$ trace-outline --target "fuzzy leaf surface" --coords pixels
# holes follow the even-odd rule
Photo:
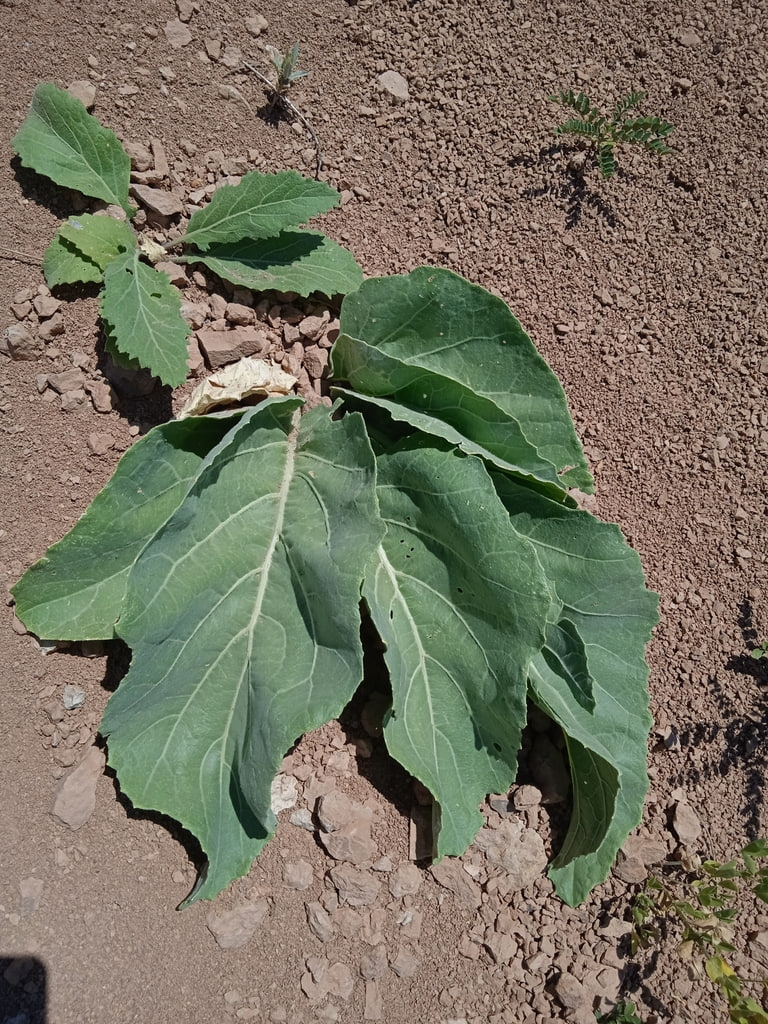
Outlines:
[[[206,249],[213,244],[234,242],[244,239],[261,239],[274,237],[287,228],[294,228],[315,216],[328,211],[339,203],[340,194],[323,182],[306,179],[294,171],[282,171],[276,174],[267,174],[254,171],[244,175],[239,185],[225,185],[218,189],[207,206],[192,215],[186,233],[180,241],[193,244],[200,249]]]
[[[269,789],[285,753],[298,737],[339,714],[363,678],[358,609],[364,568],[384,533],[376,504],[374,459],[360,416],[333,422],[323,406],[301,418],[299,398],[271,399],[247,413],[201,466],[181,504],[140,555],[130,575],[118,632],[133,650],[131,669],[108,704],[101,730],[108,736],[109,759],[132,803],[171,815],[197,836],[208,858],[208,870],[193,898],[209,898],[247,870],[275,827]]]
[[[201,418],[164,424],[153,429],[124,454],[113,476],[64,539],[53,545],[13,588],[18,614],[29,630],[45,640],[112,639],[121,612],[128,576],[142,549],[170,517],[181,502],[202,463],[240,416],[223,418]]]
[[[591,889],[606,878],[617,852],[633,827],[639,822],[648,785],[646,767],[650,722],[644,649],[658,620],[658,597],[646,589],[639,557],[627,544],[618,527],[601,522],[586,512],[565,508],[499,474],[493,474],[498,492],[508,510],[513,528],[532,542],[541,564],[562,606],[559,617],[567,619],[582,641],[592,685],[593,710],[575,697],[567,673],[558,667],[557,660],[542,651],[532,661],[529,680],[531,698],[562,727],[567,739],[574,790],[574,811],[567,837],[549,872],[560,896],[572,906],[582,901]]]
[[[362,271],[350,252],[320,232],[304,231],[283,231],[276,238],[262,239],[248,239],[231,243],[211,245],[206,252],[177,258],[179,262],[202,263],[221,278],[235,285],[261,291],[272,289],[280,291],[294,291],[305,297],[315,292],[330,296],[354,291],[363,281]]]
[[[349,382],[355,391],[377,398],[387,398],[401,406],[403,416],[419,414],[421,429],[428,429],[424,415],[449,426],[467,439],[466,451],[472,451],[476,445],[519,467],[519,472],[564,490],[569,486],[591,491],[591,477],[568,411],[563,389],[504,302],[448,270],[421,267],[405,276],[370,279],[346,299],[342,308],[340,333],[332,352],[332,376]]]
[[[130,160],[114,133],[100,124],[97,119],[88,113],[82,102],[51,83],[41,83],[36,87],[29,114],[11,143],[24,165],[48,177],[61,186],[77,190],[87,196],[120,206],[130,215],[135,211],[129,201]]]
[[[110,339],[117,353],[146,367],[164,383],[176,388],[187,379],[187,339],[190,329],[181,316],[181,297],[165,274],[142,262],[138,249],[122,253],[108,264],[104,277],[105,285],[101,301],[101,315],[107,324]]]
[[[488,792],[504,792],[514,779],[520,738],[526,715],[526,690],[529,662],[541,647],[552,596],[531,544],[511,528],[509,518],[481,461],[452,451],[408,440],[391,452],[378,454],[378,496],[387,530],[365,580],[363,594],[379,634],[386,645],[385,658],[392,682],[393,710],[383,732],[390,754],[431,791],[440,807],[435,855],[461,855],[472,841],[483,822],[478,807]]]
[[[72,217],[60,227],[45,254],[43,268],[49,287],[67,283],[101,281],[107,265],[122,252],[133,250],[137,247],[136,237],[129,224],[103,215],[97,216],[85,213]]]

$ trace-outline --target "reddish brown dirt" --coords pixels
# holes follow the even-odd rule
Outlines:
[[[264,1],[258,7],[269,28],[254,38],[236,4],[138,0],[133,4],[0,0],[0,59],[6,78],[0,121],[1,313],[7,326],[16,294],[43,281],[39,261],[58,224],[70,211],[66,195],[19,166],[10,146],[38,81],[90,79],[97,89],[95,114],[127,143],[162,139],[182,193],[207,179],[204,155],[215,149],[265,170],[312,170],[311,144],[300,126],[264,122],[262,85],[221,61],[229,45],[267,71],[262,46],[301,43],[305,78],[294,97],[322,140],[326,177],[344,192],[345,204],[324,220],[323,229],[352,249],[367,275],[401,273],[423,263],[447,266],[498,293],[510,304],[562,381],[597,480],[599,515],[619,523],[644,561],[650,586],[661,594],[662,619],[649,650],[652,711],[651,790],[639,835],[675,852],[672,810],[687,802],[702,826],[692,850],[723,859],[768,829],[765,789],[768,663],[748,659],[749,650],[768,636],[767,498],[768,386],[766,138],[768,97],[763,6],[687,0],[681,5],[515,3],[505,0]],[[58,825],[49,814],[58,781],[88,748],[119,668],[114,658],[40,654],[32,638],[14,631],[10,597],[0,632],[4,740],[0,749],[0,1022],[74,1024],[139,1021],[386,1021],[390,1024],[586,1021],[620,994],[633,1000],[643,1021],[726,1021],[725,1003],[676,955],[671,937],[651,956],[631,957],[623,936],[636,885],[615,874],[577,911],[561,905],[544,877],[505,901],[484,891],[477,851],[463,859],[482,905],[470,909],[426,873],[415,895],[390,897],[385,860],[379,900],[353,917],[338,916],[325,943],[309,931],[306,904],[320,900],[334,913],[328,858],[311,834],[282,819],[276,837],[249,874],[211,904],[175,911],[194,880],[194,849],[169,823],[129,812],[108,770],[98,781],[95,812],[77,832]],[[0,361],[0,569],[7,587],[78,519],[137,434],[171,412],[162,394],[98,414],[89,401],[69,412],[35,381],[84,355],[88,374],[96,372],[97,300],[85,291],[72,293],[61,309],[65,330],[36,362]],[[574,150],[551,134],[559,113],[545,97],[568,87],[581,88],[606,107],[635,87],[649,94],[642,109],[673,121],[675,154],[662,162],[643,153],[619,152],[617,177],[604,183],[593,167],[576,179],[567,165]],[[314,775],[375,809],[373,839],[392,867],[408,859],[409,784],[376,746],[373,759],[328,760],[361,732],[353,713],[349,734],[332,725],[305,740],[287,767]],[[269,912],[246,946],[223,951],[207,928],[207,916],[264,898]],[[748,978],[768,975],[767,918],[747,902],[736,936],[738,969]],[[348,968],[352,984],[313,1003],[300,986],[317,956]],[[45,708],[69,682],[86,691],[86,704],[66,717],[69,736],[53,748]],[[398,103],[376,88],[376,75],[389,69],[406,77],[410,98]],[[313,869],[308,890],[285,886],[286,864],[304,859]],[[163,30],[181,11],[192,41],[175,50]],[[577,1009],[564,1008],[563,972],[584,985]],[[91,433],[111,434],[114,446],[99,457],[87,445]],[[417,965],[410,978],[390,966],[403,949]],[[528,821],[550,842],[546,814],[532,811]],[[376,969],[366,958],[382,945],[386,959]],[[238,88],[248,103],[226,98],[224,85]]]

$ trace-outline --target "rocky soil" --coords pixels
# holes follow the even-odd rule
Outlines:
[[[679,959],[673,931],[648,952],[630,952],[631,906],[649,872],[680,879],[695,856],[727,858],[768,829],[765,789],[768,663],[747,656],[768,634],[768,324],[766,314],[768,68],[765,59],[766,12],[759,4],[688,1],[673,8],[588,1],[579,6],[450,0],[285,0],[244,8],[222,2],[139,0],[132,4],[0,0],[0,52],[8,76],[0,121],[2,242],[0,300],[0,568],[7,594],[0,648],[4,741],[0,749],[0,1023],[5,1024],[231,1020],[411,1024],[547,1024],[555,1019],[585,1023],[629,998],[644,1022],[726,1021],[726,1005],[694,965]],[[661,598],[662,619],[648,652],[653,725],[647,810],[609,879],[578,909],[557,900],[544,872],[567,823],[569,795],[559,738],[535,715],[527,732],[517,785],[486,800],[484,827],[465,857],[429,867],[423,858],[430,818],[424,793],[385,755],[377,681],[369,679],[341,719],[306,737],[287,755],[275,787],[279,832],[249,874],[212,902],[177,911],[197,875],[199,850],[172,822],[132,811],[119,794],[96,732],[106,700],[126,668],[127,652],[90,643],[47,654],[15,618],[8,587],[76,521],[138,435],[177,412],[201,376],[246,354],[280,363],[311,402],[326,401],[327,363],[338,311],[326,303],[223,289],[210,275],[173,269],[192,331],[189,381],[173,395],[146,377],[121,376],[104,356],[95,295],[86,288],[48,293],[39,264],[51,236],[77,200],[21,167],[10,146],[39,80],[73,87],[127,146],[146,229],[167,236],[220,186],[251,169],[316,171],[317,151],[303,123],[265,118],[266,90],[243,60],[268,73],[264,44],[285,49],[298,39],[307,76],[291,93],[323,147],[321,176],[341,191],[341,207],[323,219],[323,229],[352,250],[368,275],[401,273],[421,264],[445,265],[503,296],[561,379],[597,482],[596,514],[622,525]],[[616,177],[605,182],[577,146],[551,132],[561,116],[546,96],[572,86],[607,108],[635,87],[648,93],[643,108],[676,124],[670,158],[622,150]],[[768,976],[768,913],[744,899],[733,962],[746,979]]]

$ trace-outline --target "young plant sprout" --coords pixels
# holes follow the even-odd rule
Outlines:
[[[591,145],[604,180],[611,178],[615,171],[614,149],[621,145],[638,145],[657,155],[667,155],[673,151],[664,140],[675,130],[673,125],[654,116],[628,118],[627,114],[641,103],[645,95],[641,92],[632,92],[620,100],[610,118],[603,114],[594,106],[586,95],[568,90],[549,97],[551,101],[576,112],[579,116],[570,118],[554,129],[556,135],[569,134],[586,139]]]

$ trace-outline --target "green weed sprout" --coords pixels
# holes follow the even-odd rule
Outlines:
[[[280,97],[284,97],[292,85],[301,78],[306,76],[309,72],[297,69],[297,65],[299,53],[299,44],[297,41],[292,48],[283,55],[273,46],[267,44],[266,48],[277,75],[277,82],[274,90]]]
[[[704,969],[709,979],[718,987],[728,1003],[730,1021],[734,1024],[768,1024],[768,1012],[754,999],[744,992],[745,980],[741,979],[725,957],[738,948],[734,945],[737,911],[736,902],[742,884],[747,884],[757,898],[768,904],[768,867],[760,867],[758,861],[768,858],[768,842],[758,839],[744,847],[736,858],[725,863],[709,860],[686,864],[690,870],[685,880],[677,883],[650,878],[636,898],[633,907],[632,953],[650,945],[661,938],[659,919],[665,919],[683,930],[677,950],[683,959],[690,960],[697,954],[705,958]],[[768,978],[761,985],[768,991]]]
[[[764,641],[749,653],[753,659],[758,660],[764,659],[768,661],[768,641]]]
[[[603,179],[611,178],[615,170],[614,149],[621,145],[638,145],[659,156],[670,154],[672,150],[664,140],[675,130],[673,125],[655,116],[627,118],[628,113],[643,101],[645,94],[641,92],[632,92],[620,100],[610,118],[603,114],[594,106],[586,95],[568,90],[549,97],[551,101],[576,112],[579,116],[570,118],[554,129],[556,135],[569,134],[584,138],[592,145]]]

